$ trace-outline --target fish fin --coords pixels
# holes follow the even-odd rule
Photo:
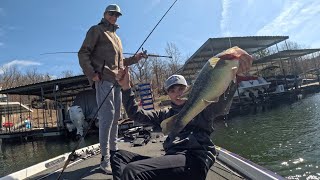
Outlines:
[[[211,101],[212,100],[209,100],[203,99],[203,103],[204,101],[206,105],[208,105],[212,103],[218,102],[219,100],[219,98],[217,98]]]
[[[209,59],[209,61],[210,65],[214,67],[218,62],[218,61],[221,59],[217,57],[213,57]]]
[[[188,100],[188,97],[180,97],[176,99],[182,100],[186,100],[184,101]]]
[[[238,69],[238,67],[233,67],[232,70],[232,72],[234,76],[233,82],[236,83],[236,76]]]
[[[191,91],[192,87],[193,86],[189,86],[184,92],[178,99],[184,100],[188,100],[188,97]]]
[[[177,117],[176,119],[177,115],[177,114],[175,115],[170,117],[162,121],[160,125],[162,129],[162,132],[166,135],[170,133],[174,127],[175,123],[176,125]]]
[[[237,75],[238,67],[234,66],[236,67],[232,67],[232,69],[231,69],[233,74],[234,74],[235,77],[236,73]]]

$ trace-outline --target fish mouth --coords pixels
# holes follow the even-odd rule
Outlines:
[[[218,57],[221,59],[224,60],[237,60],[238,58],[238,57],[232,54],[224,54]]]

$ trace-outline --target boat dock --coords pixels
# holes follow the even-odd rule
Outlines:
[[[0,139],[1,139],[6,142],[7,141],[26,141],[40,139],[47,137],[51,137],[62,136],[65,134],[64,132],[55,127],[51,128],[45,128],[47,129],[39,128],[35,128],[31,130],[20,131],[16,131],[6,132],[0,133]]]

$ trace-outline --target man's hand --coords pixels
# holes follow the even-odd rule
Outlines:
[[[239,60],[239,68],[237,72],[237,74],[240,74],[245,73],[249,71],[252,65],[253,59],[253,57],[247,53],[244,53],[240,55]]]
[[[130,76],[128,68],[129,67],[125,67],[125,69],[119,69],[117,76],[116,74],[116,79],[118,83],[122,88],[123,90],[127,90],[131,88],[130,83]]]
[[[147,55],[142,52],[138,53],[133,57],[135,58],[137,62],[141,60],[143,58],[147,58]]]
[[[95,73],[92,79],[92,80],[96,82],[99,81],[100,81],[100,75],[97,73]]]

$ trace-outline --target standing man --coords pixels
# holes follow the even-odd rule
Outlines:
[[[81,47],[78,53],[79,62],[84,74],[88,77],[90,84],[96,91],[96,98],[98,107],[101,105],[101,108],[98,114],[99,124],[99,139],[101,150],[101,159],[100,168],[108,174],[112,174],[110,163],[110,156],[117,150],[117,146],[116,142],[118,130],[118,119],[120,118],[121,94],[120,88],[117,84],[112,88],[116,81],[116,75],[118,74],[118,70],[126,66],[137,63],[144,55],[143,53],[139,53],[132,57],[124,59],[122,45],[120,38],[117,36],[116,31],[119,27],[116,23],[117,20],[122,14],[118,5],[114,4],[110,4],[105,10],[104,15],[100,23],[91,27],[88,31]],[[100,105],[110,90],[111,91],[104,103]]]

